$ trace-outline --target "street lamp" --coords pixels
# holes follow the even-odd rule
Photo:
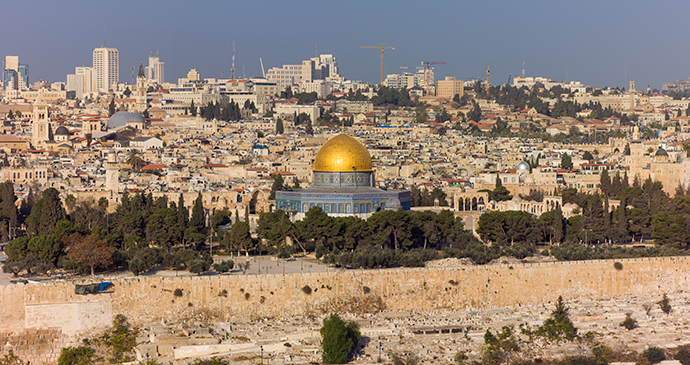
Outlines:
[[[261,352],[261,359],[260,361],[262,365],[263,363],[263,346],[260,346]]]

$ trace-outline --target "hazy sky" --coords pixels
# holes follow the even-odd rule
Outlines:
[[[70,1],[2,0],[0,8],[3,14],[0,30],[0,56],[18,55],[21,63],[30,65],[30,83],[37,80],[62,81],[78,66],[91,66],[93,49],[104,45],[104,26],[107,32],[107,46],[118,48],[120,55],[120,82],[131,82],[131,67],[158,51],[165,66],[166,81],[174,82],[195,67],[203,77],[230,76],[233,39],[236,44],[236,76],[241,76],[245,56],[245,75],[261,76],[260,57],[266,69],[285,64],[295,64],[314,55],[316,43],[320,52],[336,55],[342,75],[349,79],[378,83],[380,76],[380,51],[358,48],[384,43],[397,49],[385,53],[386,73],[400,73],[400,66],[419,66],[421,61],[444,61],[448,64],[436,66],[436,77],[453,76],[463,79],[484,78],[486,64],[491,63],[491,84],[506,83],[510,74],[519,75],[524,61],[526,76],[542,76],[557,80],[577,80],[595,87],[612,86],[627,87],[626,79],[636,81],[638,91],[649,86],[660,89],[662,82],[688,78],[690,74],[690,20],[690,1],[553,1],[508,0],[504,1],[371,1],[299,1],[175,1]]]

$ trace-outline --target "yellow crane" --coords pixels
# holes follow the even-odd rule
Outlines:
[[[388,46],[382,43],[380,45],[372,46],[360,46],[360,48],[371,49],[380,49],[381,53],[381,85],[383,85],[384,79],[384,51],[385,49],[389,49],[394,50],[395,48],[391,46]]]

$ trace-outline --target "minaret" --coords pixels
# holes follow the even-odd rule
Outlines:
[[[630,99],[629,106],[630,109],[634,109],[635,105],[635,93],[636,95],[635,88],[635,81],[630,81],[629,84],[629,95]]]
[[[490,85],[490,75],[489,64],[487,63],[486,81],[486,90],[487,94],[489,93]]]
[[[119,169],[117,165],[117,158],[115,153],[112,150],[108,152],[106,166],[106,181],[105,185],[106,189],[110,192],[111,199],[119,195]]]
[[[34,148],[44,144],[49,138],[50,121],[49,116],[49,104],[46,103],[43,96],[43,91],[41,88],[33,105],[32,134],[32,144]]]

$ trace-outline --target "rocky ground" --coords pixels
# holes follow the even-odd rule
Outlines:
[[[464,351],[471,359],[480,357],[486,330],[498,331],[504,326],[538,326],[551,315],[553,303],[536,305],[422,313],[398,312],[382,312],[375,315],[358,316],[344,315],[344,319],[356,321],[360,326],[363,337],[362,345],[352,363],[357,364],[375,364],[379,358],[390,363],[391,355],[412,353],[424,364],[451,364],[456,353]],[[274,364],[308,363],[320,360],[320,329],[322,318],[290,318],[226,323],[152,323],[145,325],[141,333],[138,350],[142,357],[158,357],[162,363],[186,364],[198,357],[222,356],[234,363],[256,364],[262,361]],[[580,334],[592,331],[597,339],[620,353],[639,352],[652,345],[670,349],[690,343],[690,296],[686,293],[668,293],[673,308],[670,314],[664,314],[656,303],[662,298],[656,295],[582,299],[567,302],[571,317]],[[540,340],[530,341],[521,334],[521,356],[532,359],[589,354],[589,346],[584,342],[549,344]],[[639,323],[637,328],[628,330],[619,325],[625,318],[627,312]]]

